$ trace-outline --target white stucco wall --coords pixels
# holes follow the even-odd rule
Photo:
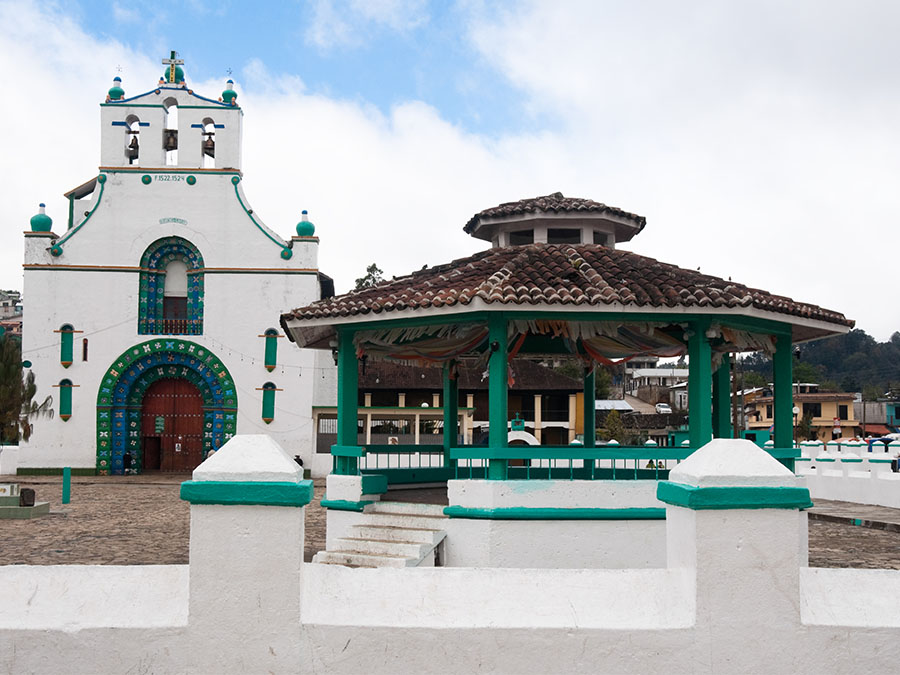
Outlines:
[[[813,499],[824,499],[900,508],[900,474],[891,472],[889,464],[868,464],[868,462],[845,464],[838,461],[828,464],[820,463],[811,471],[798,462],[798,474],[803,477]]]
[[[666,523],[667,565],[659,569],[358,569],[303,563],[303,507],[197,504],[192,507],[190,567],[0,567],[0,670],[5,672],[342,673],[797,673],[896,672],[895,644],[900,637],[900,570],[807,569],[802,546],[804,515],[792,508],[694,510],[669,503]],[[715,462],[694,462],[675,478],[713,487],[789,487],[780,464],[766,473],[747,465],[747,483],[736,482],[742,469],[716,473]],[[219,461],[218,473],[198,471],[194,478],[253,479],[252,464]],[[287,455],[270,447],[264,471],[298,477]]]
[[[449,567],[541,568],[660,568],[665,566],[666,557],[665,542],[666,524],[664,520],[499,520],[451,518],[446,523],[445,564]]]

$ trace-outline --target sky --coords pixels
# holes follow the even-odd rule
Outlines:
[[[128,96],[154,88],[170,50],[179,51],[189,85],[203,96],[218,97],[227,78],[232,77],[244,115],[244,190],[256,214],[286,239],[306,208],[320,238],[319,266],[343,293],[375,261],[389,278],[471,254],[487,246],[461,231],[472,214],[498,203],[557,192],[598,201],[647,217],[647,227],[623,249],[842,312],[881,342],[900,329],[896,281],[900,267],[900,52],[900,3],[890,0],[749,0],[483,2],[479,0],[321,0],[258,3],[218,0],[103,2],[0,0],[0,69],[5,75],[0,183],[5,207],[0,224],[0,288],[22,288],[22,233],[42,201],[60,233],[68,212],[63,193],[96,175],[99,162],[99,106],[117,73]]]

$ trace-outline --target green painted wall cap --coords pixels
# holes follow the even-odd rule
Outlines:
[[[312,500],[313,484],[311,480],[302,480],[295,483],[291,482],[217,481],[187,481],[181,484],[180,498],[193,504],[220,505],[257,505],[297,507],[304,506]]]
[[[699,487],[668,481],[661,481],[657,487],[657,499],[667,504],[698,510],[763,509],[802,509],[809,508],[813,505],[807,488],[796,486],[721,486]]]
[[[309,237],[314,236],[315,232],[315,227],[313,223],[307,220],[301,220],[296,226],[297,236]]]

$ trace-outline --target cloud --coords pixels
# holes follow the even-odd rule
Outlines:
[[[405,33],[422,25],[428,21],[427,0],[316,0],[312,7],[312,16],[306,41],[323,50],[340,47],[353,48],[363,46],[375,32],[386,30],[397,33]]]
[[[647,215],[648,228],[627,247],[639,252],[842,311],[882,340],[897,328],[898,312],[887,312],[869,293],[891,287],[890,265],[874,263],[875,251],[887,243],[896,250],[900,237],[891,225],[900,215],[895,195],[900,166],[890,148],[900,147],[900,95],[893,66],[900,58],[900,46],[892,35],[900,17],[900,4],[871,1],[850,5],[839,2],[678,3],[649,2],[625,3],[570,2],[535,2],[493,12],[473,4],[469,23],[471,44],[512,84],[528,94],[527,108],[554,119],[580,173],[565,189]]]
[[[461,232],[471,214],[498,203],[556,191],[593,198],[648,217],[648,226],[627,249],[841,311],[882,341],[900,327],[891,304],[900,212],[897,202],[900,92],[892,83],[891,65],[900,59],[900,44],[889,38],[893,5],[871,3],[858,13],[830,3],[778,5],[755,3],[729,13],[717,3],[578,4],[573,3],[522,4],[512,12],[474,3],[464,5],[470,21],[463,31],[485,63],[527,95],[526,109],[509,106],[512,129],[517,115],[535,114],[555,123],[532,133],[477,134],[448,121],[440,110],[414,99],[382,111],[366,101],[310,91],[299,78],[269,62],[247,61],[236,78],[244,117],[244,187],[255,213],[284,238],[289,236],[307,208],[321,238],[320,265],[343,291],[374,261],[391,277],[467,255],[487,246]],[[7,201],[7,222],[0,247],[0,287],[20,287],[21,234],[41,200],[60,228],[67,212],[62,193],[96,174],[99,155],[98,106],[119,63],[129,95],[151,88],[159,76],[159,62],[112,39],[98,39],[62,13],[25,2],[0,2],[0,66],[37,94],[6,106],[5,156],[18,158],[0,168]],[[394,30],[418,19],[370,18],[351,12],[337,19]],[[199,93],[216,97],[222,82],[190,82]]]
[[[139,11],[136,8],[123,6],[123,4],[119,2],[113,2],[112,7],[114,20],[118,23],[123,24],[127,24],[136,23],[142,19]]]

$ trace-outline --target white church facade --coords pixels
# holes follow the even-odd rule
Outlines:
[[[243,194],[241,158],[243,112],[230,83],[218,100],[201,96],[186,85],[183,72],[174,52],[158,85],[146,93],[126,98],[118,77],[101,108],[101,163],[97,176],[68,193],[68,223],[55,231],[43,207],[25,234],[24,291],[30,307],[23,337],[23,353],[35,375],[39,397],[53,395],[55,417],[36,421],[32,438],[18,450],[19,473],[51,472],[68,465],[76,473],[120,474],[150,471],[189,471],[235,434],[267,433],[310,466],[313,434],[311,409],[318,382],[332,385],[332,358],[287,345],[278,323],[280,309],[333,294],[333,282],[318,270],[316,231],[304,214],[294,236],[284,238],[265,225]]]

